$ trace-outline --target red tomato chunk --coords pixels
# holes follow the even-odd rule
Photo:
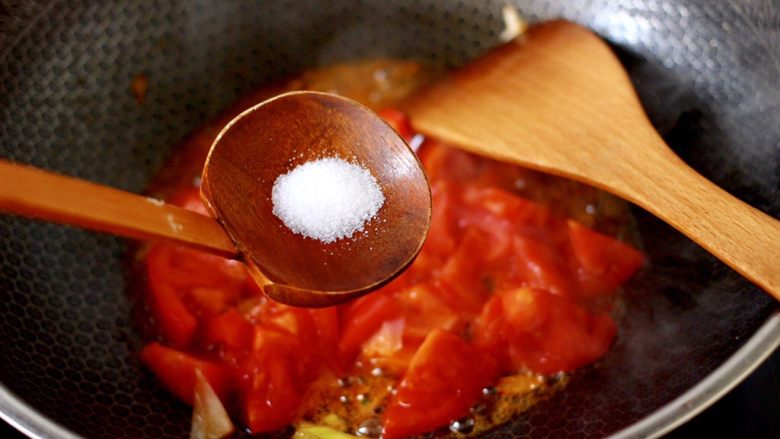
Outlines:
[[[498,375],[496,360],[476,346],[468,342],[457,335],[442,329],[433,329],[416,351],[401,381],[396,395],[390,402],[384,416],[384,437],[388,439],[421,434],[435,429],[468,412],[469,408],[478,400],[483,388],[493,383]]]
[[[434,200],[430,234],[418,258],[404,274],[378,291],[336,308],[300,309],[266,300],[240,263],[168,244],[154,245],[145,256],[149,286],[146,301],[160,341],[149,344],[141,353],[142,360],[174,395],[191,404],[198,369],[227,406],[239,408],[236,414],[253,432],[271,432],[294,421],[312,383],[328,373],[339,377],[350,373],[358,362],[379,366],[396,379],[397,392],[388,398],[383,414],[384,436],[389,439],[433,431],[464,415],[482,396],[482,389],[493,385],[503,376],[525,370],[543,374],[570,371],[596,361],[607,352],[617,331],[606,300],[645,263],[643,255],[629,245],[553,214],[546,208],[512,193],[513,168],[452,149],[427,139],[419,152],[429,176]],[[170,201],[205,214],[196,188],[182,188]],[[395,109],[381,112],[406,139],[414,135],[405,116]]]

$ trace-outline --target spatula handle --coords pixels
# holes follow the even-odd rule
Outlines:
[[[75,178],[55,174],[35,168],[0,160],[0,212],[12,213],[143,240],[163,240],[176,242],[224,256],[236,256],[236,250],[232,241],[215,219],[147,197],[122,191]]]
[[[780,300],[780,221],[750,206],[731,195],[693,170],[663,145],[656,159],[648,157],[641,169],[636,169],[626,181],[626,190],[623,195],[673,226],[738,272]]]

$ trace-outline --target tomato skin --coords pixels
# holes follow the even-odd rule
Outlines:
[[[604,355],[609,348],[616,333],[614,321],[607,314],[593,314],[563,297],[540,289],[518,288],[500,292],[492,297],[475,323],[473,329],[475,343],[483,347],[500,359],[502,372],[513,373],[523,368],[528,368],[538,373],[549,374],[561,371],[570,371],[590,363]]]
[[[245,421],[253,433],[274,431],[282,428],[291,422],[306,390],[311,381],[318,376],[321,369],[316,363],[316,359],[307,356],[305,349],[297,338],[288,333],[260,325],[255,325],[252,351],[250,355],[238,368],[239,387],[242,393],[242,404]]]
[[[213,317],[225,311],[229,305],[247,292],[247,280],[248,274],[245,267],[239,262],[223,258],[180,246],[168,244],[154,244],[148,251],[146,258],[147,269],[150,285],[154,290],[160,283],[173,288],[175,294],[190,314],[196,317]],[[159,294],[168,294],[167,290]],[[169,316],[157,316],[164,319]],[[183,346],[177,342],[176,346]]]
[[[294,307],[274,302],[266,299],[259,312],[255,314],[252,320],[268,328],[288,334],[306,347],[304,354],[311,359],[325,364],[335,372],[342,371],[347,366],[338,354],[338,347],[340,340],[340,313],[338,307],[315,308],[317,309]]]
[[[288,364],[281,358],[271,357],[264,363],[262,372],[256,374],[251,390],[245,395],[245,410],[246,422],[253,433],[270,432],[281,429],[290,423],[293,419],[294,412],[303,397],[295,389],[295,382],[287,368]]]
[[[542,341],[544,355],[532,358],[526,350],[512,359],[515,364],[529,364],[531,369],[547,374],[559,371],[571,371],[594,362],[606,354],[610,347],[617,331],[616,326],[612,318],[606,314],[593,314],[582,308],[569,302],[562,302],[559,306],[553,307],[553,311],[546,325],[546,335]]]
[[[228,369],[221,364],[200,359],[186,353],[166,347],[158,343],[154,342],[144,347],[140,353],[140,357],[143,363],[147,365],[167,389],[187,404],[192,405],[193,401],[196,379],[196,370],[199,370],[220,398],[224,400],[230,383]]]
[[[156,326],[164,340],[173,346],[179,348],[185,348],[190,345],[194,337],[199,322],[185,306],[178,292],[174,287],[150,273],[148,280],[148,296],[147,303],[154,318]]]
[[[426,139],[425,143],[420,149],[418,154],[430,181],[443,181],[473,182],[482,172],[485,168],[484,163],[478,158],[463,151],[446,147],[442,144],[433,139]]]
[[[221,315],[207,319],[204,328],[204,339],[206,343],[213,344],[221,344],[232,349],[239,349],[248,347],[252,340],[253,326],[241,316],[235,308],[231,307]]]
[[[169,203],[204,215],[209,215],[209,214],[202,201],[200,195],[200,189],[196,187],[191,187],[177,193],[168,200]]]
[[[482,305],[489,296],[489,292],[484,278],[486,261],[485,256],[491,249],[485,235],[475,228],[469,227],[464,233],[456,249],[440,269],[438,278],[444,286],[445,291],[449,292],[447,302],[449,306],[460,310],[466,315],[470,317],[477,315]]]
[[[579,275],[582,286],[581,291],[586,294],[593,295],[601,295],[610,293],[635,274],[644,263],[644,255],[629,245],[610,237],[598,233],[572,220],[567,220],[567,226],[568,234],[575,256],[581,267]]]
[[[432,209],[430,230],[423,247],[423,252],[446,256],[456,249],[457,243],[457,222],[453,212],[454,206],[457,201],[458,192],[454,184],[440,181],[431,184],[432,202]]]
[[[419,346],[433,329],[438,328],[450,330],[457,327],[462,318],[449,306],[445,303],[435,291],[438,287],[432,283],[420,283],[397,292],[394,295],[404,317],[404,328],[403,333],[404,345]]]
[[[146,259],[148,271],[168,281],[171,285],[182,289],[198,287],[209,287],[221,289],[232,295],[244,289],[248,274],[245,267],[240,262],[224,258],[200,251],[181,246],[169,244],[156,244],[149,249]]]
[[[513,243],[513,248],[517,255],[515,269],[521,275],[522,283],[529,286],[545,289],[559,295],[570,296],[574,288],[572,278],[565,261],[562,255],[549,245],[537,239],[529,237],[516,236]]]
[[[352,359],[359,351],[362,344],[378,331],[385,321],[393,320],[401,315],[395,300],[380,290],[371,294],[362,297],[352,302],[346,307],[342,320],[344,324],[339,345],[339,351],[344,359]]]
[[[383,321],[380,327],[361,344],[360,355],[362,359],[367,359],[372,366],[380,367],[386,372],[396,376],[404,373],[418,348],[433,329],[462,330],[465,326],[465,321],[460,314],[448,306],[435,291],[439,288],[434,283],[419,283],[393,292],[392,297],[396,304],[399,317]]]
[[[318,355],[333,372],[340,374],[346,372],[347,365],[335,351],[339,343],[340,337],[340,319],[338,307],[328,307],[307,310],[313,323],[313,332],[310,337],[309,341],[303,341],[308,345],[314,347],[318,350]]]
[[[497,376],[496,361],[478,347],[445,330],[435,328],[427,337],[415,354],[394,396],[387,407],[383,416],[384,426],[383,438],[392,439],[421,434],[433,430],[468,413],[469,408],[479,400],[483,388],[493,383]]]
[[[408,143],[414,135],[408,117],[400,110],[393,108],[384,108],[376,113],[381,117]]]
[[[149,305],[163,338],[178,349],[190,346],[197,328],[199,317],[211,317],[219,314],[242,295],[246,287],[246,270],[240,263],[179,246],[168,244],[155,244],[150,247],[146,256],[146,263],[149,291]]]
[[[427,174],[431,186],[436,182],[444,181],[443,176],[443,171],[446,165],[447,158],[449,154],[449,150],[438,142],[434,140],[430,139],[418,150],[418,156]]]
[[[511,224],[515,233],[542,235],[549,237],[555,234],[553,230],[561,224],[560,219],[554,217],[550,211],[543,206],[520,197],[501,188],[493,187],[468,186],[463,191],[463,202],[469,208],[463,212],[465,222],[479,226],[489,218],[492,218],[482,227],[487,233],[498,224],[495,223]]]
[[[184,303],[196,316],[207,319],[219,315],[228,309],[230,305],[237,297],[240,293],[236,290],[230,290],[221,288],[207,287],[195,287],[190,289],[183,294]]]

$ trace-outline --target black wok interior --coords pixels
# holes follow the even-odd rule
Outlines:
[[[32,1],[0,3],[0,156],[133,191],[142,191],[178,141],[247,90],[307,67],[356,58],[391,56],[456,66],[496,45],[503,26],[501,8],[505,1],[455,0],[346,1],[290,0],[267,1]],[[133,324],[124,271],[127,242],[114,237],[0,215],[0,382],[32,407],[75,433],[88,437],[178,438],[188,436],[190,409],[167,394],[135,358],[141,342]],[[707,0],[517,0],[518,10],[533,21],[563,17],[588,25],[610,41],[621,56],[656,127],[686,162],[737,196],[776,217],[780,216],[780,87],[780,9],[769,0],[711,2]],[[634,209],[651,266],[628,285],[618,341],[605,360],[576,374],[568,389],[495,433],[526,437],[591,437],[612,434],[645,417],[704,378],[740,347],[778,307],[775,301],[664,224],[639,209]],[[151,80],[145,104],[139,106],[130,90],[131,79],[141,72]]]

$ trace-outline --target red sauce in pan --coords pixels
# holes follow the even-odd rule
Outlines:
[[[149,344],[140,352],[142,360],[169,390],[186,403],[192,403],[196,369],[201,372],[236,420],[254,432],[273,432],[293,423],[310,422],[352,433],[393,438],[431,433],[476,434],[503,422],[564,385],[567,373],[596,361],[607,352],[615,336],[616,295],[622,285],[642,266],[645,257],[625,241],[630,219],[623,203],[592,188],[458,151],[432,139],[423,140],[418,152],[430,180],[433,197],[433,217],[429,236],[418,258],[405,273],[382,289],[347,304],[323,309],[301,309],[275,303],[264,297],[240,263],[169,244],[154,244],[138,252],[146,282],[140,297]],[[213,138],[235,113],[273,94],[288,89],[316,89],[342,93],[377,109],[410,143],[421,143],[403,114],[391,105],[433,76],[414,62],[369,61],[316,70],[251,95],[194,134],[175,155],[152,187],[152,194],[202,213],[196,179]]]

